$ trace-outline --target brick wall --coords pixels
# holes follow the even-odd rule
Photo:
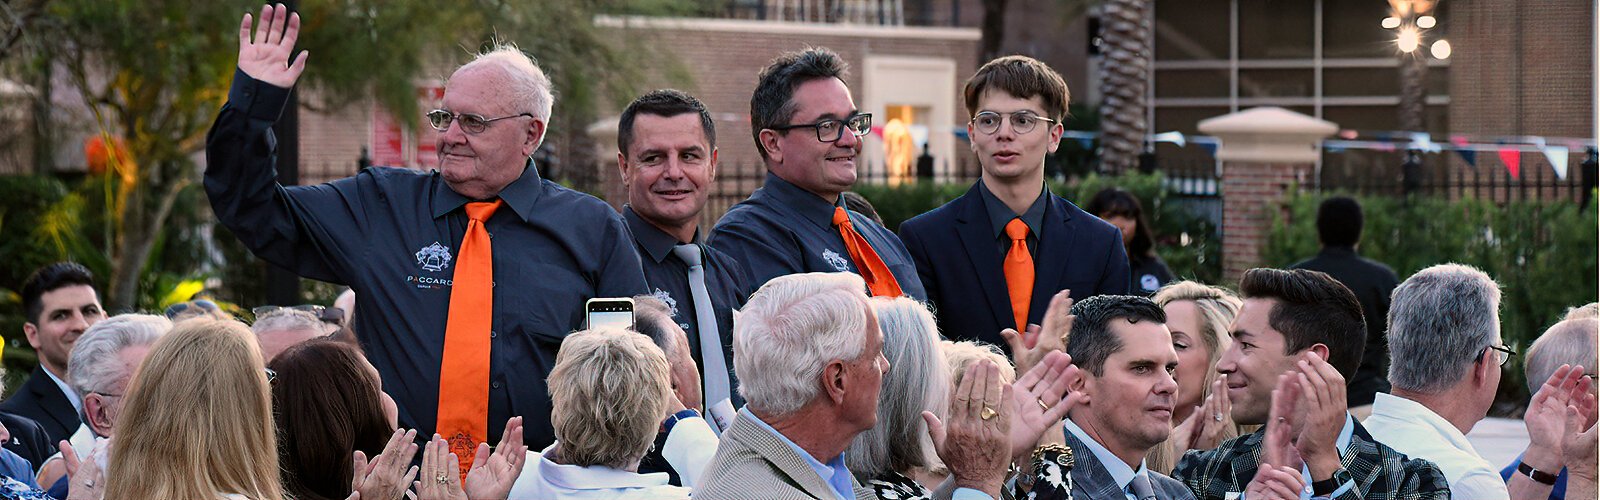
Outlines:
[[[1224,201],[1223,218],[1223,283],[1235,283],[1244,271],[1260,265],[1260,253],[1275,211],[1281,221],[1287,217],[1282,200],[1292,187],[1307,185],[1313,169],[1310,164],[1278,164],[1227,162],[1223,167],[1221,195]]]

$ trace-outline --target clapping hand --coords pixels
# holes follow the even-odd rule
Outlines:
[[[1064,437],[1060,425],[1061,421],[1071,409],[1083,400],[1082,393],[1073,393],[1065,397],[1069,384],[1078,374],[1079,368],[1071,364],[1071,357],[1063,352],[1051,352],[1012,385],[1014,415],[1010,431],[1011,453],[1014,460],[1023,461],[1043,438],[1052,435]]]
[[[358,450],[353,453],[354,469],[350,488],[369,500],[393,500],[402,498],[418,473],[418,468],[409,464],[419,448],[415,443],[416,430],[396,429],[380,454],[369,461],[364,452]]]
[[[523,417],[517,416],[508,420],[502,438],[491,455],[488,443],[480,443],[466,477],[465,493],[468,498],[477,499],[505,499],[524,467],[528,449],[523,440]]]
[[[1011,457],[1008,453],[1012,403],[1012,386],[1001,383],[998,367],[986,359],[968,367],[951,402],[948,414],[948,428],[932,412],[923,411],[923,416],[939,457],[949,469],[958,488],[972,488],[998,498]]]
[[[1217,447],[1221,442],[1227,427],[1231,424],[1224,418],[1231,414],[1231,401],[1226,391],[1225,376],[1219,376],[1212,382],[1210,391],[1202,403],[1194,409],[1186,419],[1174,428],[1171,441],[1175,444],[1174,451],[1180,454],[1187,450],[1196,449],[1204,450]]]
[[[1272,392],[1272,399],[1261,452],[1261,468],[1278,467],[1287,467],[1298,471],[1303,464],[1301,457],[1295,446],[1297,419],[1296,415],[1300,384],[1292,377],[1293,371],[1279,375],[1278,385]]]
[[[1295,447],[1311,472],[1313,480],[1327,479],[1342,466],[1336,443],[1348,418],[1344,378],[1337,370],[1313,352],[1307,351],[1297,363],[1298,372],[1290,371],[1291,378],[1299,380],[1299,407],[1305,420],[1300,425]]]
[[[1583,376],[1584,368],[1562,365],[1545,382],[1531,400],[1530,405],[1524,416],[1530,442],[1522,461],[1541,471],[1556,471],[1565,466],[1561,451],[1561,446],[1566,429],[1566,417],[1568,408],[1575,399],[1582,405],[1586,397],[1593,398],[1589,393],[1589,380]],[[1591,402],[1585,405],[1593,407]]]
[[[438,434],[434,434],[433,439],[428,442],[424,450],[420,476],[413,484],[418,500],[464,500],[468,498],[462,487],[460,478],[459,457],[450,450],[449,443]]]
[[[1028,325],[1024,332],[1019,334],[1015,329],[1006,328],[1000,332],[1010,348],[1016,369],[1020,374],[1030,370],[1043,359],[1046,354],[1055,351],[1064,351],[1074,318],[1070,313],[1073,302],[1070,296],[1070,290],[1062,290],[1052,297],[1042,321],[1043,325]]]
[[[97,453],[110,453],[111,443],[109,439],[96,445],[89,455],[80,459],[69,442],[64,440],[59,442],[58,446],[63,458],[69,479],[69,492],[68,500],[99,500],[103,498],[105,487],[105,477],[96,458]]]
[[[240,48],[238,62],[238,68],[250,77],[280,88],[292,88],[304,69],[308,52],[302,51],[289,63],[301,24],[298,13],[291,14],[282,3],[275,5],[264,5],[261,11],[259,24],[252,35],[252,18],[247,12],[242,19],[239,36]]]

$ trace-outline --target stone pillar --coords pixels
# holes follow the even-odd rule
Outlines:
[[[1266,240],[1273,211],[1284,211],[1282,202],[1289,189],[1312,183],[1313,167],[1320,157],[1320,141],[1338,131],[1336,124],[1277,107],[1260,107],[1200,121],[1198,128],[1201,133],[1218,137],[1222,141],[1216,156],[1223,164],[1221,193],[1224,205],[1222,226],[1224,283],[1235,283],[1245,270],[1261,265],[1261,249]]]
[[[607,117],[596,121],[585,129],[595,144],[595,166],[598,182],[597,192],[591,193],[600,197],[619,210],[627,200],[627,192],[622,184],[621,173],[617,164],[617,143],[619,132],[618,122],[620,117]]]

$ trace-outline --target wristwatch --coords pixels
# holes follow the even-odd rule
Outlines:
[[[661,427],[660,432],[664,434],[669,434],[677,422],[681,420],[700,416],[699,412],[694,409],[685,409],[667,417]]]
[[[1527,476],[1537,482],[1547,485],[1554,485],[1558,479],[1558,475],[1536,469],[1524,462],[1518,462],[1517,471]]]

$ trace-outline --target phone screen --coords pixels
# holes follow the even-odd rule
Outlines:
[[[588,329],[610,328],[628,329],[634,327],[633,306],[631,299],[592,299],[586,305]]]

